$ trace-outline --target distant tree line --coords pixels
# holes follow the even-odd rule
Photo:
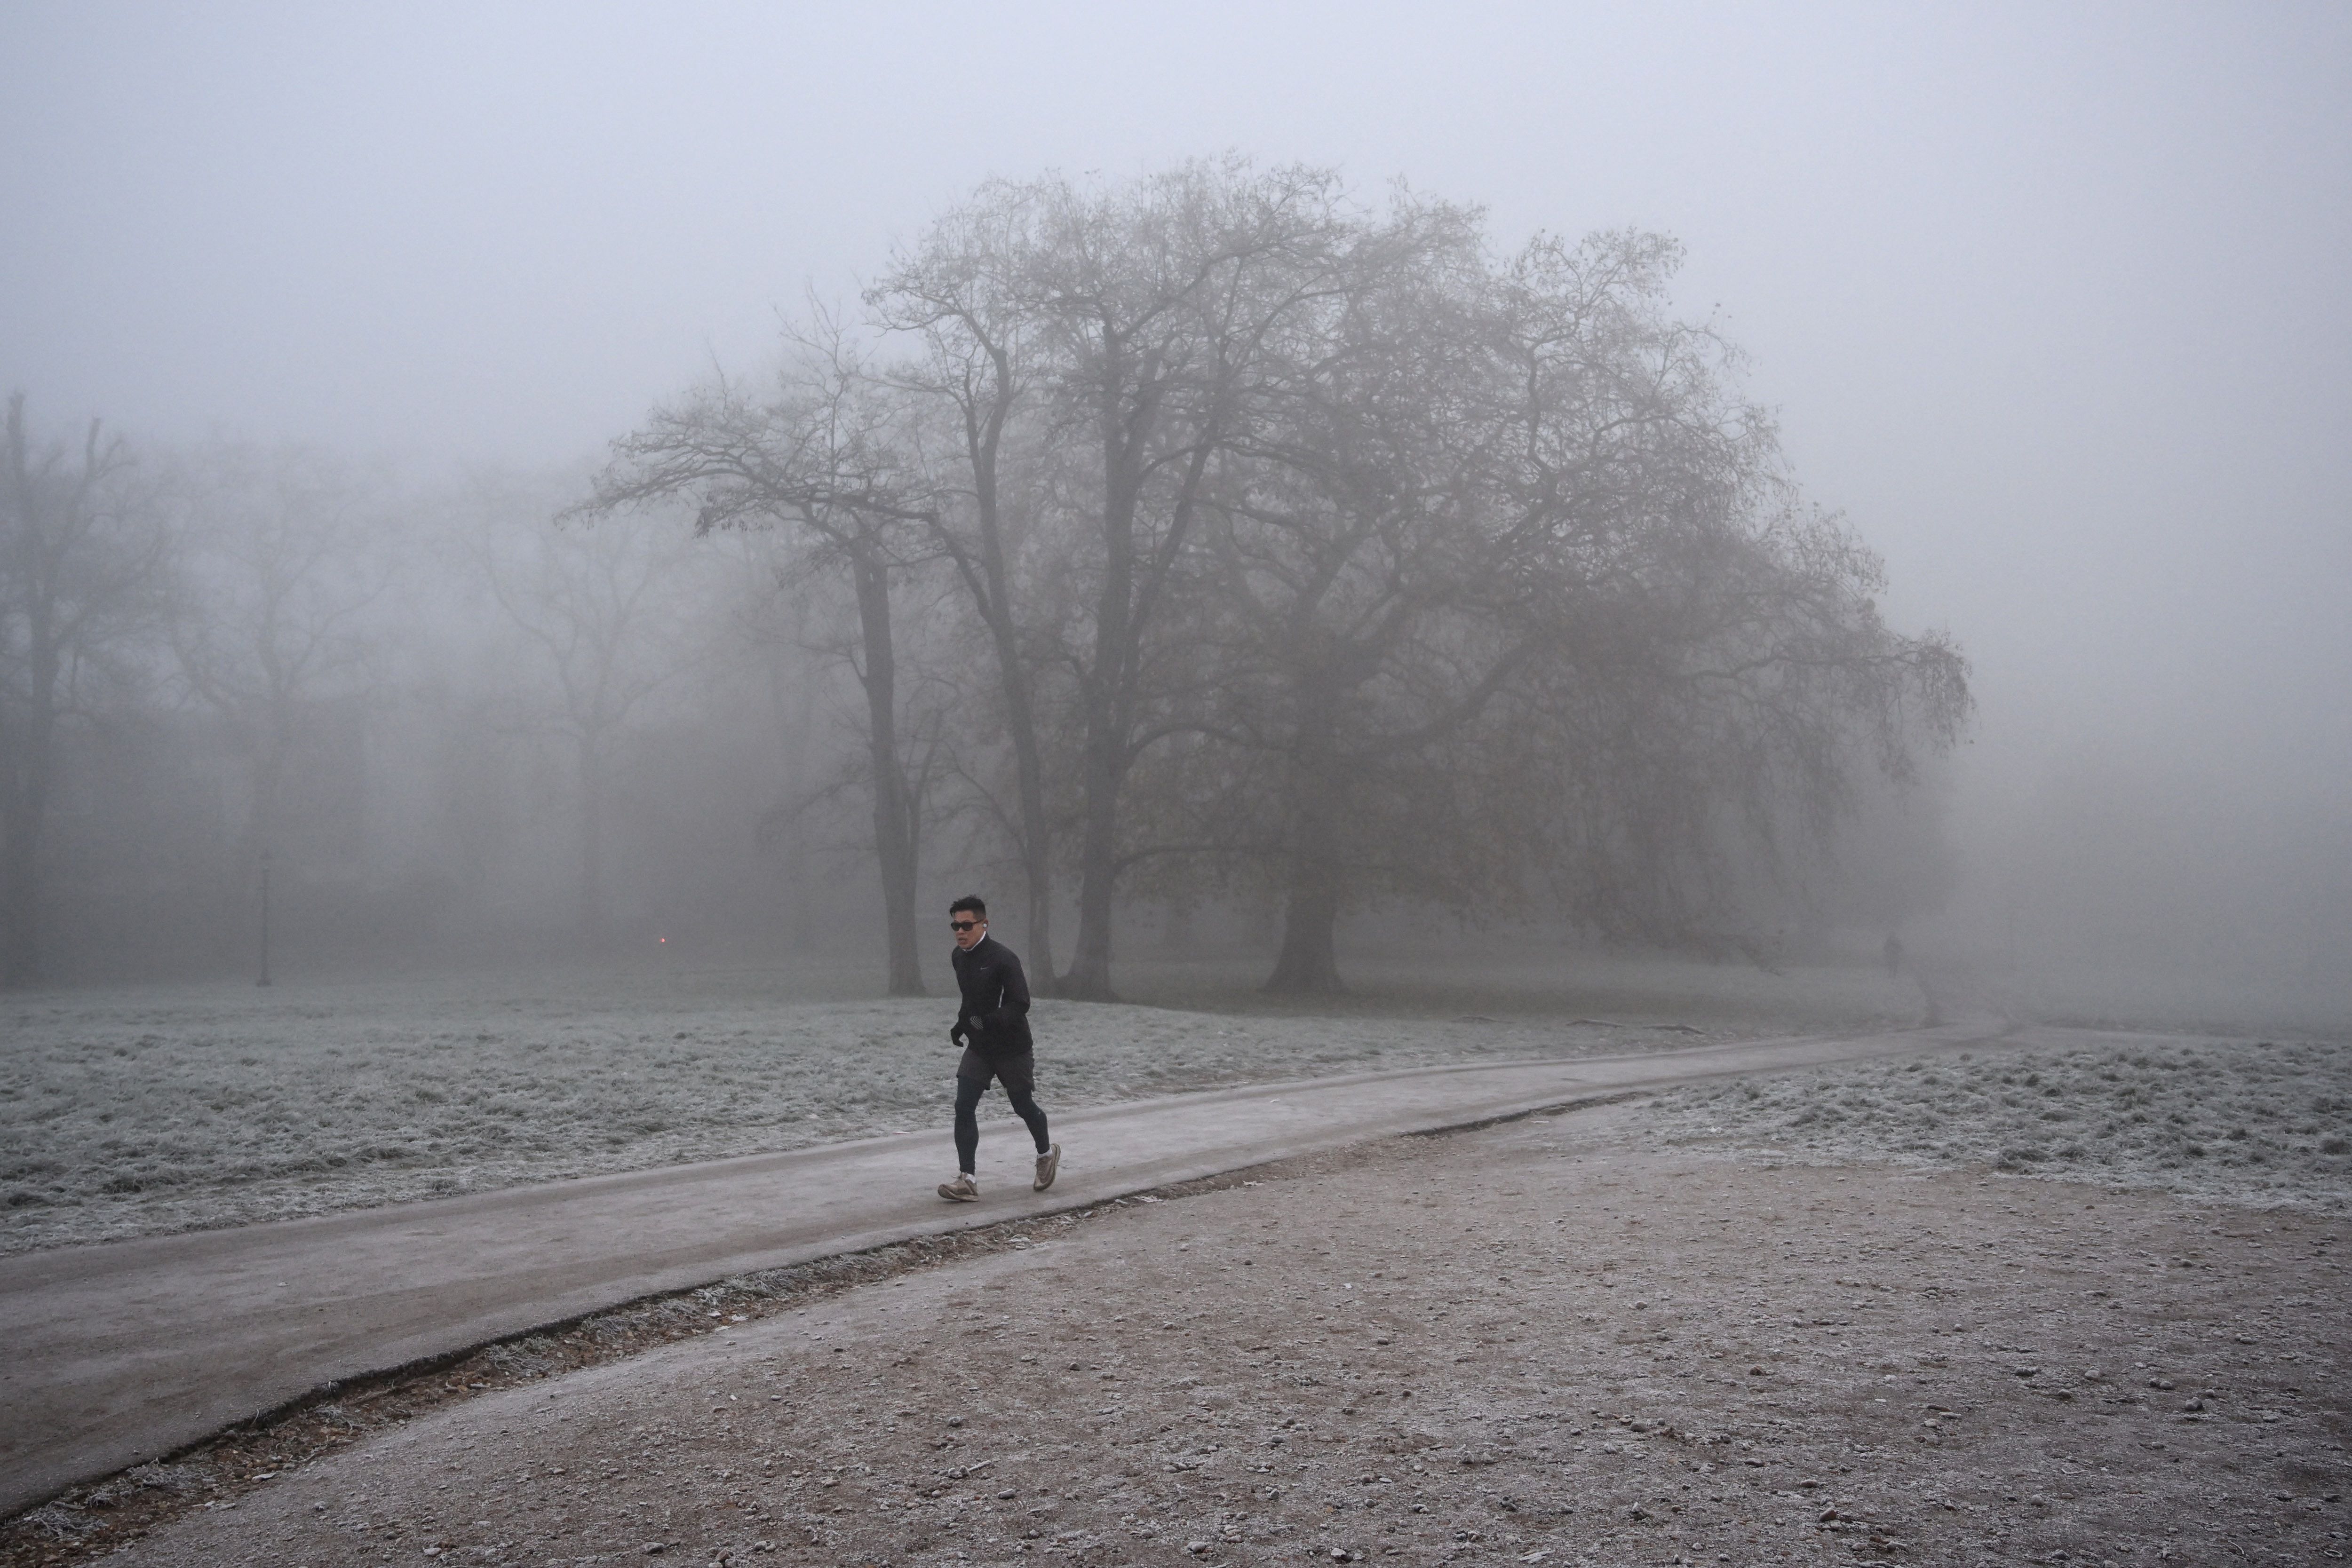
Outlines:
[[[745,569],[758,552],[697,542],[682,520],[667,529],[565,527],[553,520],[581,478],[483,474],[430,487],[303,447],[142,448],[98,425],[44,439],[21,395],[11,400],[0,486],[0,982],[16,988],[49,979],[230,971],[255,963],[264,868],[273,871],[279,943],[348,966],[551,953],[604,954],[650,923],[772,922],[787,904],[777,873],[803,873],[805,853],[757,854],[755,825],[829,742],[809,660],[755,632],[776,592],[772,573]]]
[[[1806,508],[1783,466],[1769,416],[1737,394],[1730,347],[1668,308],[1674,243],[1631,231],[1494,253],[1475,211],[1406,195],[1368,211],[1328,172],[1201,162],[1136,181],[992,183],[939,220],[867,287],[858,320],[814,310],[793,329],[774,378],[698,386],[620,440],[583,515],[688,499],[702,531],[769,530],[856,612],[865,769],[894,991],[919,989],[917,874],[927,824],[978,816],[1024,881],[1031,963],[1076,998],[1110,995],[1115,915],[1123,891],[1194,897],[1251,888],[1283,906],[1274,989],[1336,988],[1335,926],[1345,909],[1388,897],[1492,915],[1547,904],[1575,925],[1611,936],[1706,946],[1740,944],[1743,875],[1825,842],[1864,772],[1898,780],[1956,737],[1970,708],[1965,659],[1945,636],[1899,634],[1878,615],[1879,562],[1835,520]],[[1056,967],[1055,892],[1076,892],[1069,965]]]
[[[298,936],[373,960],[506,942],[593,955],[695,921],[769,943],[819,938],[841,908],[878,910],[889,988],[915,992],[941,877],[1009,879],[998,918],[1065,995],[1110,995],[1116,921],[1139,904],[1274,909],[1271,986],[1308,994],[1337,988],[1342,917],[1375,906],[1547,919],[1589,936],[1717,952],[1760,951],[1769,925],[1822,900],[1843,844],[1884,866],[1922,857],[1885,804],[1968,717],[1967,664],[1949,641],[1885,625],[1878,562],[1838,521],[1807,508],[1721,338],[1671,310],[1672,242],[1632,232],[1495,251],[1476,212],[1406,194],[1365,207],[1331,174],[1220,161],[1124,183],[1048,179],[987,184],[890,261],[853,311],[807,310],[770,375],[713,379],[660,405],[592,477],[481,473],[431,486],[307,448],[138,449],[99,424],[45,437],[13,397],[0,480],[0,982],[245,962],[267,866]],[[1886,885],[1861,918],[1886,921],[1935,896],[1934,875]]]

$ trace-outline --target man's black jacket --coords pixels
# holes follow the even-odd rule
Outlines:
[[[1009,1060],[1031,1053],[1034,1045],[1027,1018],[1032,999],[1021,961],[1010,948],[986,936],[970,948],[953,948],[950,957],[961,995],[960,1019],[970,1034],[971,1043],[991,1060]]]

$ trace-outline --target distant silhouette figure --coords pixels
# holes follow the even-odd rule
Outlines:
[[[1900,975],[1905,956],[1905,947],[1898,935],[1889,932],[1882,950],[1882,956],[1886,971],[1891,977]]]

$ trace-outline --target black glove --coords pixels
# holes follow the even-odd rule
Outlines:
[[[960,1046],[968,1045],[968,1032],[963,1021],[960,1019],[950,1027],[949,1035],[951,1043]]]

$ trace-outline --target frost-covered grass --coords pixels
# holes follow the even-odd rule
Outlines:
[[[1656,1127],[1676,1141],[1721,1140],[1822,1159],[1882,1158],[1935,1166],[1988,1165],[2004,1172],[2173,1190],[2202,1197],[2261,1204],[2296,1204],[2340,1212],[2352,1207],[2352,1044],[2340,1042],[2151,1044],[2128,1048],[2092,1046],[2057,1053],[1973,1052],[1937,1061],[1870,1064],[1783,1077],[1684,1088],[1661,1096],[1649,1111]]]
[[[1889,978],[1875,962],[1794,966],[1769,972],[1746,963],[1711,963],[1658,956],[1573,949],[1513,934],[1433,933],[1424,944],[1364,943],[1340,958],[1346,994],[1290,1004],[1258,991],[1266,968],[1263,957],[1173,958],[1145,953],[1122,963],[1118,980],[1125,996],[1163,1006],[1257,1014],[1282,1012],[1447,1019],[1460,1015],[1666,1020],[1740,1035],[1777,1031],[1823,1032],[1858,1027],[1899,1027],[1919,1021],[1927,1006],[1915,977]]]
[[[359,984],[124,988],[10,998],[0,1014],[0,1252],[261,1220],[928,1128],[945,1133],[956,1052],[944,1037],[950,1001],[843,999],[836,977],[648,972],[627,975],[477,976]],[[1039,1002],[1040,1096],[1050,1111],[1198,1088],[1478,1058],[1529,1058],[1691,1044],[1689,1034],[1642,1027],[1600,1028],[1552,1014],[1454,1017],[1429,1009],[1381,1017],[1359,1000],[1331,1013],[1246,1014],[1247,988],[1202,970],[1185,980],[1208,1010]],[[1701,989],[1732,983],[1698,966]]]

